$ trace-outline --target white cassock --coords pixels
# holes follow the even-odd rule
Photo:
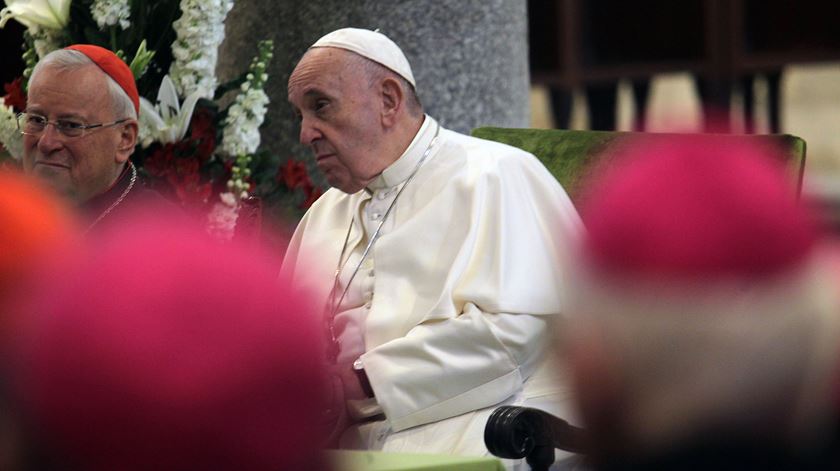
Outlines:
[[[582,230],[580,220],[566,192],[534,156],[516,148],[440,129],[438,139],[429,147],[440,126],[428,116],[405,153],[365,189],[351,195],[331,188],[309,209],[297,228],[284,261],[284,268],[298,284],[317,290],[322,300],[327,299],[345,239],[347,240],[338,293],[343,291],[355,267],[359,267],[334,319],[340,345],[339,361],[352,361],[360,357],[385,418],[351,429],[352,441],[366,448],[388,451],[486,455],[483,439],[484,424],[495,406],[503,404],[534,404],[565,415],[566,389],[552,379],[553,368],[540,367],[551,321],[564,311],[563,247]],[[384,217],[381,234],[364,261],[359,266],[362,251]],[[405,184],[428,147],[430,152],[412,180]],[[387,219],[385,212],[405,185]]]

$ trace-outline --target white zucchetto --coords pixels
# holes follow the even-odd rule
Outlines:
[[[310,48],[323,47],[333,47],[348,50],[384,66],[401,76],[416,88],[415,80],[409,62],[400,48],[390,39],[380,32],[356,28],[343,28],[327,34],[315,42]]]

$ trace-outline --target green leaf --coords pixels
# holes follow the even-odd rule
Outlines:
[[[146,41],[142,40],[129,66],[136,80],[143,76],[149,64],[155,55],[155,51],[148,51],[146,48]]]

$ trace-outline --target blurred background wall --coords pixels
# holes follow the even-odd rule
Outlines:
[[[701,131],[710,129],[704,118],[717,109],[716,132],[778,132],[794,134],[807,140],[806,190],[840,197],[840,37],[835,22],[840,16],[840,2],[830,0],[640,0],[528,0],[532,127],[555,127],[658,131],[671,130]],[[639,96],[638,84],[646,85],[646,94]]]

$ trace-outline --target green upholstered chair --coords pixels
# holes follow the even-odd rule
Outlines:
[[[675,134],[656,133],[592,131],[516,128],[480,127],[472,131],[473,136],[504,143],[523,149],[535,155],[557,179],[567,191],[574,202],[579,203],[581,184],[587,169],[593,163],[608,159],[624,146],[637,143],[667,138]],[[712,139],[736,139],[771,145],[781,150],[780,155],[786,158],[797,184],[797,192],[801,191],[805,160],[806,145],[803,139],[790,135],[704,135]]]

